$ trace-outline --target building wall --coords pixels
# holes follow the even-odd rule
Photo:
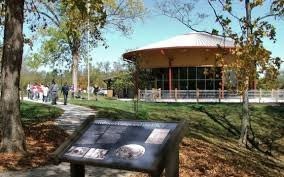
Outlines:
[[[140,57],[139,64],[141,68],[165,68],[169,67],[169,58],[171,61],[171,66],[174,67],[182,67],[203,66],[216,66],[218,65],[218,61],[216,59],[216,53],[220,52],[219,49],[194,49],[190,48],[192,49],[178,49],[164,50],[164,54],[159,50],[154,50],[140,53]],[[233,61],[232,56],[226,56],[225,59],[225,63],[229,63]]]

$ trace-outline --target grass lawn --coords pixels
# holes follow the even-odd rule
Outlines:
[[[28,102],[22,102],[20,106],[21,114],[22,121],[25,133],[26,138],[26,142],[27,154],[23,156],[18,154],[14,154],[0,153],[0,171],[13,170],[20,170],[25,169],[32,168],[45,165],[50,163],[50,153],[54,151],[65,139],[67,135],[63,130],[57,127],[54,123],[54,119],[62,114],[64,111],[58,108],[36,103]]]
[[[20,109],[21,113],[21,117],[23,124],[28,126],[31,124],[33,124],[43,122],[50,120],[52,120],[57,117],[61,115],[63,112],[64,111],[60,109],[52,106],[41,104],[25,101],[23,102],[21,102]]]
[[[284,105],[278,104],[254,104],[250,106],[252,123],[252,128],[257,138],[262,140],[261,149],[273,155],[267,155],[256,150],[249,150],[239,147],[237,141],[239,136],[240,126],[241,104],[211,104],[177,103],[147,103],[139,102],[139,110],[137,116],[134,112],[134,103],[107,99],[100,97],[98,101],[90,100],[69,100],[71,103],[90,107],[98,111],[97,117],[105,118],[124,119],[134,119],[163,120],[167,121],[172,120],[186,120],[188,125],[186,135],[180,146],[180,172],[181,176],[266,176],[264,177],[284,176]],[[140,174],[137,176],[144,176]]]

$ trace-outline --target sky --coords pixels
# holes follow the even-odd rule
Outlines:
[[[146,16],[142,21],[138,21],[132,25],[133,32],[131,35],[125,36],[120,32],[116,31],[111,28],[107,28],[103,34],[107,44],[108,48],[106,49],[102,46],[92,49],[90,55],[92,59],[93,66],[95,63],[108,61],[112,63],[122,60],[122,54],[128,50],[139,48],[149,44],[170,38],[175,36],[193,32],[176,20],[162,15],[155,9],[155,0],[144,0],[145,7],[152,12]],[[277,41],[278,42],[274,43],[268,40],[264,40],[264,46],[272,52],[272,56],[276,56],[280,57],[284,60],[284,18],[280,20],[269,19],[271,23],[272,21],[276,28],[277,36]],[[218,25],[215,21],[215,17],[212,13],[210,8],[205,0],[200,0],[195,5],[196,10],[194,10],[192,14],[197,14],[195,13],[201,9],[207,12],[211,15],[203,21],[199,23],[197,27],[198,29],[210,31]],[[234,1],[233,0],[234,4],[238,3],[237,8],[232,9],[235,14],[244,14],[244,8],[243,4],[239,4],[239,1]],[[265,5],[264,9],[257,9],[252,12],[257,16],[265,11],[268,13],[269,7]],[[24,55],[30,53],[30,47],[25,47],[24,51]],[[280,69],[284,71],[284,65],[283,63]],[[192,15],[192,19],[196,22],[196,18]],[[33,49],[39,50],[38,45]],[[27,28],[23,30],[28,31]],[[265,1],[269,2],[270,0]]]
[[[133,25],[133,33],[129,36],[123,36],[120,32],[114,31],[106,31],[105,36],[106,40],[109,47],[106,49],[102,47],[98,47],[91,52],[91,55],[93,62],[108,61],[112,62],[121,60],[121,56],[126,50],[139,48],[152,43],[167,39],[173,37],[177,35],[193,32],[179,22],[173,19],[160,15],[156,12],[152,12],[150,16],[146,17],[143,22],[139,21]],[[284,19],[278,20],[274,23],[277,31],[277,42],[273,44],[270,40],[265,40],[264,45],[271,51],[273,56],[277,56],[284,59]],[[211,15],[204,23],[200,23],[199,28],[202,29],[212,30],[212,26],[216,26],[214,18]],[[153,10],[155,5],[152,0],[145,0],[144,2],[147,9]],[[202,0],[201,3],[197,4],[196,8],[202,8],[210,11],[210,9],[205,2],[207,2]],[[234,12],[237,13],[243,13],[241,7]],[[262,9],[256,9],[255,14],[262,12]],[[284,70],[284,66],[282,63],[281,70]]]

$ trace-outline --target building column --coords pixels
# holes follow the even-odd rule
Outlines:
[[[253,83],[254,85],[253,84],[253,89],[256,90],[257,88],[257,79],[255,78]]]
[[[171,93],[172,87],[172,69],[170,64],[169,69],[169,90]]]
[[[169,65],[168,71],[169,85],[169,91],[171,96],[172,86],[172,64],[173,58],[168,57],[163,49],[160,50],[162,51],[160,51],[162,55],[166,57],[168,59]]]
[[[135,89],[134,93],[134,97],[138,98],[138,95],[139,91],[138,93],[139,87],[139,70],[138,61],[137,60],[139,59],[136,59],[135,66],[135,72],[134,73],[135,81],[134,85]]]
[[[224,91],[225,79],[225,75],[223,67],[221,73],[222,74],[222,78],[221,89],[222,96],[221,96],[223,100],[224,98]]]
[[[158,88],[157,84],[158,85],[157,81],[158,83],[157,79],[158,81],[157,77],[155,77],[154,86],[155,89],[159,89]]]

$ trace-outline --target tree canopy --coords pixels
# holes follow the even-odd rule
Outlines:
[[[93,47],[100,45],[107,47],[102,32],[103,29],[115,29],[120,31],[124,34],[131,34],[131,24],[138,19],[142,19],[145,12],[142,0],[104,0],[102,1],[90,1],[89,12],[88,11],[88,4],[84,1],[77,1],[72,4],[68,1],[64,1],[59,5],[63,8],[55,9],[51,7],[47,8],[53,11],[48,13],[54,15],[54,17],[50,17],[54,23],[54,26],[42,30],[41,35],[45,36],[47,39],[43,44],[40,52],[29,57],[28,65],[32,65],[35,63],[42,64],[52,64],[53,66],[66,64],[67,69],[72,62],[73,82],[76,88],[77,83],[76,78],[77,80],[78,65],[79,61],[87,57],[86,55],[89,43]],[[100,4],[99,9],[96,8],[95,3]],[[41,56],[41,63],[38,60],[37,56]],[[40,15],[45,13],[40,11]]]

